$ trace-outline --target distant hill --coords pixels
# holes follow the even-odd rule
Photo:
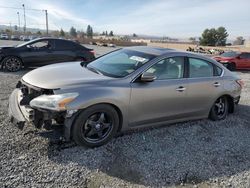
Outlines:
[[[34,33],[39,32],[37,31],[46,32],[46,30],[45,29],[33,28],[26,28],[26,32],[27,31]],[[0,32],[1,30],[10,29],[10,26],[6,25],[0,25]],[[13,32],[14,30],[15,32],[14,26],[13,24],[11,28]],[[23,31],[23,27],[19,28],[22,30],[20,31]],[[50,33],[52,30],[49,30]]]

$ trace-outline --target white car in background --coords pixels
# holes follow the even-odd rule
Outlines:
[[[0,37],[1,40],[8,40],[9,38],[10,37],[6,34],[1,34]]]

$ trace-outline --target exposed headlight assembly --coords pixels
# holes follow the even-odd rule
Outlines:
[[[53,110],[58,111],[62,111],[66,110],[66,105],[74,100],[79,94],[77,93],[64,93],[66,94],[48,95],[42,95],[38,97],[37,97],[30,101],[30,106],[34,108],[39,108]]]

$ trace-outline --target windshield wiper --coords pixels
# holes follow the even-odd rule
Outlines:
[[[103,75],[100,71],[93,67],[87,66],[86,67],[87,69],[92,71],[93,72],[97,73],[98,74]]]

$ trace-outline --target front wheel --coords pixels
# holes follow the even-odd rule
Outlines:
[[[80,113],[75,122],[73,126],[73,131],[72,133],[73,139],[78,145],[82,145],[90,147],[95,147],[100,146],[108,142],[114,135],[117,132],[119,123],[119,119],[118,115],[116,111],[113,107],[109,105],[102,104],[100,105],[96,105],[88,108]]]
[[[21,70],[22,66],[22,62],[19,58],[12,56],[8,57],[7,57],[3,59],[3,65],[4,65],[6,70],[10,72],[16,72],[20,70]]]
[[[210,111],[210,119],[214,120],[215,121],[225,119],[228,113],[228,102],[227,98],[223,96],[223,97],[218,98],[213,105]]]
[[[227,68],[231,71],[235,71],[236,70],[236,66],[235,63],[229,63],[227,66]]]

